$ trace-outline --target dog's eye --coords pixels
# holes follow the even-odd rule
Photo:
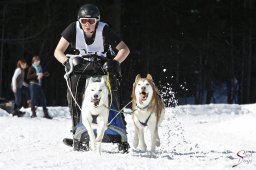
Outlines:
[[[149,83],[147,83],[146,86],[149,86]]]
[[[102,92],[102,89],[100,89],[99,92]]]
[[[91,89],[91,91],[96,91],[93,89]]]
[[[138,83],[138,87],[139,86],[142,84]]]

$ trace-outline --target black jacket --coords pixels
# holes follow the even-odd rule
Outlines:
[[[32,66],[28,69],[27,78],[29,81],[30,82],[39,83],[39,81],[37,77],[38,77],[36,71],[36,69]]]

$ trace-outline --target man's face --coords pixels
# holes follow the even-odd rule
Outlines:
[[[34,63],[34,64],[39,65],[40,65],[40,60],[36,60]]]
[[[95,18],[80,18],[79,21],[82,26],[82,30],[83,29],[85,33],[91,33],[95,31],[95,27],[97,22],[97,19]]]

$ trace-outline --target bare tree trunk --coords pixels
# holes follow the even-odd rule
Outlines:
[[[233,97],[234,99],[233,93],[234,95],[233,91],[232,86],[233,88],[232,83],[233,79],[236,79],[234,69],[235,65],[234,58],[234,41],[233,26],[231,26],[230,29],[230,59],[229,74],[227,81],[227,103],[231,104],[232,102],[233,104]]]
[[[249,26],[247,27],[244,26],[243,42],[242,55],[243,58],[242,63],[242,69],[241,88],[241,103],[249,103],[250,101],[251,83],[251,74],[252,66],[251,68],[252,60],[252,22],[250,19]],[[243,10],[244,16],[248,16],[247,15],[248,8],[251,8],[251,1],[249,0],[244,0],[244,12]]]
[[[211,102],[211,100],[213,96],[213,88],[212,84],[213,86],[212,73],[211,75],[212,71],[211,69],[210,71],[211,66],[210,68],[211,63],[209,61],[209,51],[210,43],[209,45],[210,39],[210,30],[208,25],[207,34],[207,39],[206,43],[207,41],[206,52],[206,58],[205,58],[203,67],[206,69],[204,69],[203,80],[203,92],[205,87],[206,89],[206,97],[205,102],[206,104],[210,104]]]
[[[180,76],[180,44],[178,44],[177,47],[177,51],[176,60],[177,58],[176,63],[177,61],[176,66],[176,83],[179,84]]]
[[[249,29],[248,38],[248,52],[247,67],[247,80],[246,85],[247,83],[246,94],[246,103],[249,103],[251,98],[250,99],[251,87],[251,72],[252,68],[251,70],[252,66],[251,67],[252,59],[252,28],[250,25]]]
[[[248,39],[248,52],[247,69],[247,89],[246,93],[247,95],[247,101],[245,102],[250,103],[251,101],[251,79],[252,63],[252,47],[253,49],[252,42],[252,29],[253,25],[252,20],[251,18],[249,22]],[[250,10],[248,11],[252,10],[252,1],[250,0],[246,1],[248,2],[247,7]]]
[[[229,73],[227,81],[227,103],[231,104],[232,102],[233,104],[233,98],[232,94],[234,94],[232,88],[232,81],[235,76],[234,69],[234,41],[233,24],[233,1],[230,1],[230,19],[231,23],[230,28],[230,58],[231,64],[229,66]]]
[[[202,54],[200,54],[199,65],[198,80],[197,87],[196,91],[195,104],[200,104],[202,103],[203,91],[203,86],[202,88],[203,84],[203,59]]]
[[[206,104],[210,104],[212,100],[214,92],[213,86],[213,82],[211,81],[207,81],[206,87],[207,91],[206,98]]]
[[[7,6],[6,4],[3,8],[2,19],[2,27],[1,40],[2,38],[1,45],[1,49],[0,64],[0,97],[2,96],[3,80],[2,81],[3,71],[3,59],[4,55],[3,57],[4,53],[4,44],[5,28],[5,14]]]

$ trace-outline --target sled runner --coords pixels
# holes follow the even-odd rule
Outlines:
[[[64,144],[73,147],[73,150],[78,151],[88,151],[90,144],[89,136],[85,127],[81,121],[81,105],[83,98],[83,94],[76,93],[78,88],[86,89],[90,77],[94,77],[107,76],[108,78],[109,89],[110,93],[109,98],[110,100],[108,108],[109,110],[109,117],[108,119],[109,125],[107,129],[104,134],[102,142],[105,143],[117,143],[119,151],[126,153],[130,147],[127,141],[126,128],[126,123],[122,114],[117,114],[120,107],[120,102],[119,87],[121,74],[120,72],[113,74],[109,73],[108,68],[103,64],[110,59],[93,54],[89,54],[87,55],[67,55],[70,69],[66,71],[65,77],[70,94],[67,99],[73,102],[70,102],[70,110],[72,118],[72,127],[73,139],[67,138],[63,139]],[[76,84],[72,84],[72,79],[77,78],[78,80]],[[96,129],[94,132],[97,135]]]

